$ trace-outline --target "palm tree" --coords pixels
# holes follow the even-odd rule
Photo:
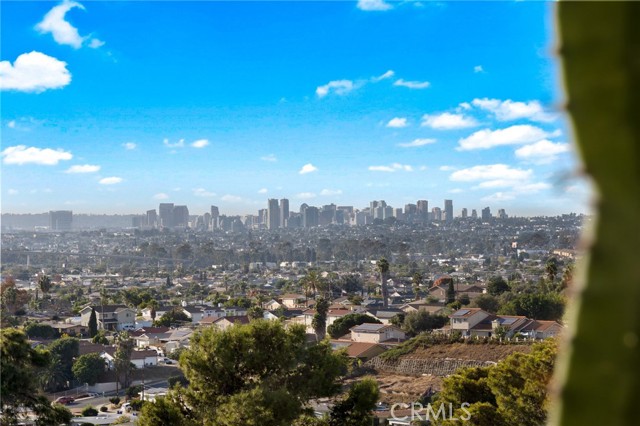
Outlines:
[[[389,267],[390,267],[389,263],[384,257],[376,262],[376,266],[380,274],[382,295],[383,299],[383,304],[384,308],[388,308],[388,292],[387,283]]]
[[[38,279],[38,283],[40,288],[44,294],[48,293],[52,286],[50,278],[45,274],[44,273],[40,275]]]
[[[312,293],[315,300],[316,294],[318,290],[322,290],[324,285],[323,281],[321,277],[316,269],[309,269],[306,276],[301,279],[301,284],[305,290],[305,294]]]

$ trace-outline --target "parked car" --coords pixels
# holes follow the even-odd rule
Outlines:
[[[61,404],[66,405],[73,403],[75,401],[74,398],[67,396],[63,396],[58,398],[53,402]]]

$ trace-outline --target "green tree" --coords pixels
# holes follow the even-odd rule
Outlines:
[[[455,301],[456,293],[453,280],[449,280],[448,285],[446,292],[446,304],[449,304],[454,302]]]
[[[161,316],[159,320],[154,321],[154,326],[164,326],[168,327],[177,324],[191,322],[191,318],[189,318],[183,310],[179,307],[175,307]]]
[[[453,407],[453,417],[467,417],[471,414],[468,424],[480,426],[537,426],[545,424],[548,406],[548,385],[554,368],[557,351],[557,341],[549,340],[535,344],[529,354],[519,353],[512,354],[494,366],[461,369],[443,381],[441,392],[432,404],[437,410],[441,404]],[[439,426],[451,426],[461,423],[440,419],[434,423]],[[465,412],[462,407],[463,403],[470,404]]]
[[[564,313],[565,305],[565,301],[563,297],[554,293],[545,294],[539,293],[533,293],[531,294],[523,294],[518,296],[501,307],[499,313],[505,315],[515,315],[526,316],[527,318],[541,320],[557,320],[561,319]]]
[[[373,418],[372,412],[374,409],[379,397],[378,383],[374,378],[368,377],[352,385],[346,398],[336,403],[332,408],[330,413],[329,426],[368,426],[372,424]]]
[[[405,315],[402,325],[403,330],[410,336],[414,336],[424,331],[429,331],[441,328],[450,321],[446,316],[436,315],[431,315],[427,310],[419,310],[415,312],[411,312]]]
[[[493,314],[497,313],[500,307],[500,303],[497,298],[489,294],[482,294],[473,299],[471,306],[479,308],[485,311]]]
[[[558,262],[556,258],[552,257],[546,262],[545,267],[545,272],[550,283],[554,283],[556,279],[558,272]]]
[[[388,288],[387,284],[388,276],[390,265],[386,258],[383,257],[376,262],[376,267],[380,275],[382,296],[383,300],[383,304],[384,308],[388,308]]]
[[[424,277],[423,276],[420,272],[415,272],[412,277],[412,281],[414,294],[415,296],[415,300],[419,300],[420,298],[420,286],[422,285]]]
[[[262,307],[258,306],[253,306],[247,310],[247,315],[249,318],[254,320],[259,319],[263,319],[264,317],[264,310]]]
[[[39,288],[41,289],[44,294],[48,294],[51,289],[52,285],[50,278],[50,277],[45,274],[40,274],[38,281]]]
[[[98,334],[97,316],[94,308],[92,306],[92,309],[88,324],[89,334],[89,338],[93,338]]]
[[[130,382],[131,373],[135,366],[131,363],[131,359],[134,346],[134,342],[126,332],[121,332],[117,338],[117,348],[114,357],[114,365],[116,373],[117,382],[122,383],[123,387],[129,386]]]
[[[306,402],[310,399],[334,395],[340,388],[337,378],[346,371],[346,358],[340,353],[334,353],[328,341],[307,345],[304,326],[292,326],[286,329],[277,321],[256,320],[246,325],[235,325],[222,332],[210,327],[198,332],[193,336],[190,347],[181,357],[181,365],[190,386],[177,392],[172,389],[162,403],[144,405],[139,425],[150,426],[169,424],[186,425],[205,424],[215,426],[288,426],[303,413]]]
[[[91,339],[92,343],[97,344],[107,345],[109,344],[109,340],[107,338],[104,330],[99,330],[95,336]]]
[[[90,385],[94,385],[105,368],[105,360],[96,353],[90,353],[80,356],[73,365],[72,371],[76,379],[81,383],[87,383]]]
[[[37,389],[37,374],[51,362],[50,352],[32,348],[25,333],[15,329],[0,329],[0,336],[0,384],[0,403],[2,408],[0,418],[1,425],[17,425],[22,419],[24,415],[23,407],[32,411],[37,417],[36,425],[64,424],[70,422],[72,416],[69,410],[58,405],[51,405],[48,399]]]
[[[330,305],[329,301],[321,297],[316,302],[315,308],[316,312],[312,320],[312,326],[315,332],[317,340],[322,340],[325,336],[326,332],[326,328],[327,316],[329,309]]]
[[[58,389],[69,386],[74,377],[72,370],[73,363],[75,358],[79,357],[79,339],[65,336],[52,342],[48,347],[54,361],[49,369],[51,377],[55,377],[55,380],[50,380],[57,390]]]
[[[54,328],[47,324],[36,323],[34,322],[29,322],[24,328],[25,333],[32,339],[36,339],[38,338],[46,340],[54,339],[60,336]]]
[[[327,329],[328,332],[332,338],[338,338],[346,334],[352,327],[365,323],[375,323],[380,324],[381,322],[371,316],[366,314],[361,314],[355,313],[353,314],[349,314],[342,317],[333,322]]]
[[[510,290],[510,286],[509,285],[502,276],[493,276],[489,281],[487,285],[487,289],[488,293],[494,296],[497,296],[501,294]]]

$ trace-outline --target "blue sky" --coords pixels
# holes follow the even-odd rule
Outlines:
[[[383,199],[396,208],[423,198],[442,208],[444,198],[454,200],[454,210],[490,207],[519,215],[550,214],[586,210],[586,185],[572,177],[577,167],[565,118],[556,112],[562,98],[554,49],[551,2],[392,2],[372,0],[356,2],[3,2],[0,78],[2,109],[2,211],[20,213],[67,209],[80,213],[139,213],[165,202],[188,205],[192,214],[202,214],[215,204],[226,214],[255,213],[270,198],[288,197],[294,210],[302,203],[366,206],[370,200]]]

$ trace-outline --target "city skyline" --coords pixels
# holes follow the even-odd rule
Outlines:
[[[290,203],[366,205],[371,199],[384,199],[398,208],[420,199],[456,199],[460,207],[504,209],[518,216],[554,215],[571,211],[588,213],[586,184],[572,177],[577,167],[569,142],[570,132],[563,116],[556,109],[562,98],[550,32],[550,5],[541,2],[420,4],[372,2],[280,3],[244,3],[202,2],[187,4],[103,3],[66,1],[59,3],[3,3],[2,25],[4,38],[0,76],[2,103],[2,212],[25,214],[67,209],[80,213],[134,214],[145,211],[151,203],[170,202],[204,213],[214,204],[229,215],[245,215],[264,207],[264,198],[288,198]]]

